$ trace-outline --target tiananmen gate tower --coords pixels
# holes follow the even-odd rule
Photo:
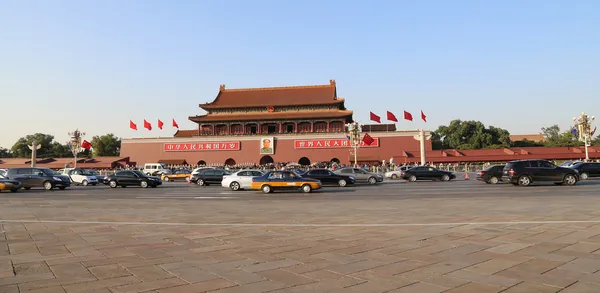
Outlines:
[[[247,164],[264,164],[282,162],[286,163],[295,162],[305,166],[317,162],[329,162],[333,161],[344,164],[353,163],[354,158],[347,135],[346,124],[353,121],[353,112],[345,107],[345,100],[337,96],[336,81],[330,80],[329,84],[322,85],[235,89],[228,89],[222,84],[217,95],[212,102],[198,105],[208,114],[188,118],[199,125],[194,130],[180,130],[171,138],[139,138],[123,139],[121,147],[121,157],[128,157],[139,165],[145,163],[162,162],[166,164],[196,164],[201,165],[220,164],[224,165]],[[362,129],[375,139],[371,145],[363,145],[359,148],[357,162],[362,163],[370,163],[386,161],[393,157],[397,163],[419,161],[419,141],[414,138],[418,131],[397,131],[394,125],[376,124],[378,125],[363,125]],[[432,150],[430,141],[426,141],[426,151]]]

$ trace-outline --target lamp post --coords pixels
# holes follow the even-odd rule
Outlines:
[[[78,167],[77,166],[77,159],[78,153],[80,153],[83,149],[81,145],[82,141],[82,137],[86,134],[85,133],[78,130],[74,130],[76,131],[70,132],[68,133],[70,137],[70,141],[66,143],[69,147],[74,157],[74,168]]]
[[[354,122],[346,124],[347,129],[350,140],[351,152],[353,152],[354,156],[354,167],[357,167],[357,155],[361,142],[361,129],[359,124],[355,121]]]
[[[579,140],[584,142],[586,159],[585,158],[586,163],[589,159],[588,147],[591,141],[591,125],[595,118],[594,116],[589,116],[583,111],[579,117],[573,117],[573,121],[576,123],[579,136]]]

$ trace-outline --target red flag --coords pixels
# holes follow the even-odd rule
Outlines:
[[[137,130],[137,126],[134,122],[130,120],[130,125],[129,127],[133,130]]]
[[[179,129],[179,127],[177,123],[174,119],[173,117],[172,122],[172,126]]]
[[[381,123],[381,121],[380,117],[372,112],[370,112],[370,120],[378,123]]]
[[[370,145],[373,144],[375,140],[367,133],[366,132],[362,140],[366,145]]]
[[[164,123],[159,119],[158,120],[158,128],[162,130],[163,128]]]
[[[387,120],[389,121],[398,122],[398,120],[394,114],[392,112],[388,111],[387,112]]]
[[[413,117],[412,114],[406,111],[404,111],[404,119],[409,121],[413,121]]]
[[[593,136],[594,135],[596,131],[596,126],[592,132],[591,131],[591,136]]]
[[[421,117],[424,122],[427,122],[427,117],[421,109]]]
[[[92,144],[86,140],[84,140],[81,145],[81,147],[87,150],[90,150],[92,148]]]
[[[152,130],[152,125],[144,119],[144,128],[149,129],[147,130]]]

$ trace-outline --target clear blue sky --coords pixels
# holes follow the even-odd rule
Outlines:
[[[388,109],[400,116],[403,109],[412,111],[416,119],[421,108],[428,114],[429,123],[398,123],[400,129],[435,128],[454,119],[480,120],[486,124],[505,128],[514,134],[538,133],[541,127],[556,124],[568,127],[573,116],[584,110],[600,117],[600,0],[567,1],[542,0],[538,1],[342,1],[228,1],[224,0],[186,1],[20,1],[0,0],[0,92],[3,124],[0,146],[9,147],[21,136],[37,132],[53,134],[61,143],[67,140],[67,132],[78,127],[90,136],[112,132],[121,137],[171,136],[174,130],[148,132],[142,128],[142,120],[162,118],[167,124],[173,116],[184,130],[195,127],[186,117],[202,113],[197,104],[213,101],[221,83],[229,88],[324,84],[335,78],[339,96],[347,98],[347,107],[355,111],[355,119],[365,123],[371,110],[383,116]],[[129,118],[136,121],[141,131],[133,132],[128,129]]]

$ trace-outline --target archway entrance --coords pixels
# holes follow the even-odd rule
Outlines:
[[[329,161],[332,163],[340,164],[340,160],[337,158],[333,158]]]
[[[264,156],[260,159],[260,160],[259,164],[262,165],[270,164],[274,163],[274,161],[272,157],[268,155]]]
[[[234,159],[230,158],[229,158],[225,161],[225,165],[228,166],[232,166],[236,165],[236,161]]]
[[[201,160],[197,162],[197,165],[201,166],[205,166],[206,164],[207,163],[203,160]]]
[[[308,166],[312,163],[310,161],[307,157],[303,157],[299,159],[298,164],[300,164],[302,166]]]

